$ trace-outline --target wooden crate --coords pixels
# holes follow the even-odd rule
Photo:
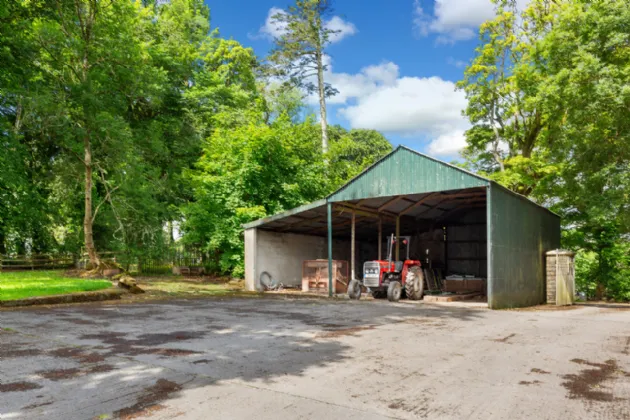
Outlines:
[[[455,293],[460,292],[480,292],[484,294],[486,293],[486,279],[474,278],[476,279],[450,280],[443,280],[444,290],[446,292],[451,292]]]
[[[328,260],[320,259],[322,260],[307,260],[303,262],[302,291],[306,292],[313,291],[321,291],[328,290]],[[336,294],[346,293],[348,282],[348,262],[340,260],[333,260],[333,289]]]

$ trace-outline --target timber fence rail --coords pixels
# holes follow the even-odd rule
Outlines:
[[[209,269],[211,265],[209,255],[201,251],[189,250],[168,250],[161,254],[149,256],[140,254],[129,253],[124,251],[99,252],[99,256],[103,259],[115,262],[128,272],[142,274],[167,274],[172,273],[174,267],[204,268]],[[85,253],[79,265],[85,266],[88,260],[87,255]]]
[[[77,259],[77,255],[67,254],[35,254],[31,255],[0,255],[0,271],[42,270],[51,269],[66,269],[74,267]]]
[[[203,268],[207,271],[211,271],[210,255],[201,251],[189,250],[169,250],[158,256],[150,256],[122,251],[108,251],[98,252],[99,257],[104,260],[112,261],[120,265],[127,271],[142,274],[167,274],[172,273],[174,267]],[[69,269],[76,268],[83,269],[87,267],[89,259],[86,252],[80,255],[70,254],[44,254],[22,255],[0,255],[0,271],[50,270],[55,269]]]

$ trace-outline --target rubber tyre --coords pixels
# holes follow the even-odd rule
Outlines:
[[[387,297],[390,302],[397,302],[400,300],[402,293],[402,287],[400,282],[396,281],[391,281],[389,284],[387,292]]]
[[[418,300],[422,299],[424,290],[424,276],[421,268],[417,266],[413,266],[408,271],[406,280],[405,285],[405,289],[407,298],[411,300]]]
[[[352,299],[359,300],[361,295],[361,286],[359,282],[355,279],[352,279],[348,285],[348,287],[347,292],[350,299]]]

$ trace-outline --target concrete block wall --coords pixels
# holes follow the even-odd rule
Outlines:
[[[327,259],[327,239],[323,237],[267,231],[253,228],[245,231],[245,274],[247,290],[261,290],[260,277],[262,273],[266,272],[286,286],[300,287],[302,277],[302,265],[304,260]],[[356,241],[356,267],[357,277],[362,271],[362,264],[364,260],[376,258],[376,244],[365,243]],[[335,239],[333,243],[333,259],[348,261],[348,266],[350,271],[350,241]]]
[[[556,259],[555,255],[547,255],[546,260],[546,300],[548,304],[556,304]]]

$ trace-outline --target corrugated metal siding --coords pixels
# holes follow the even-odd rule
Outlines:
[[[399,148],[365,172],[329,197],[329,201],[334,202],[354,200],[382,196],[391,196],[463,189],[476,187],[487,186],[490,182],[454,167],[419,154],[404,148]]]
[[[560,218],[548,211],[539,207],[525,199],[514,195],[493,183],[489,189],[488,206],[489,220],[488,231],[489,262],[488,301],[489,307],[495,309],[530,306],[545,303],[545,252],[560,247]]]
[[[485,210],[476,210],[458,219],[458,225],[451,226],[447,225],[447,239],[446,248],[447,260],[446,265],[448,274],[459,274],[474,275],[478,277],[487,278],[487,216]]]

